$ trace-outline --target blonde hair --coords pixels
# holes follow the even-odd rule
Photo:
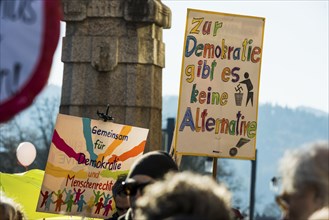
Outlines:
[[[16,203],[13,199],[6,197],[3,192],[0,192],[1,196],[0,197],[0,220],[23,220],[25,219],[24,214],[20,205]]]
[[[329,208],[328,206],[326,207],[322,207],[324,208],[320,209],[312,214],[308,219],[309,220],[328,220],[329,218]]]
[[[181,173],[170,173],[166,175],[164,180],[155,183],[146,187],[144,195],[137,200],[136,207],[136,219],[163,219],[167,218],[174,219],[178,217],[181,219],[206,219],[210,220],[215,219],[232,219],[232,214],[230,206],[231,200],[231,194],[224,185],[217,184],[213,179],[208,176],[203,176],[199,174],[188,172],[183,172]]]
[[[286,152],[280,163],[279,169],[281,174],[282,180],[282,189],[287,192],[290,193],[301,191],[306,187],[312,187],[316,190],[317,196],[320,200],[322,206],[328,206],[329,188],[329,149],[328,142],[315,142],[310,144],[304,146],[304,147],[292,150]]]

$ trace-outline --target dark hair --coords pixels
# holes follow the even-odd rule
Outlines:
[[[124,192],[122,182],[124,182],[127,176],[127,174],[122,174],[118,176],[116,181],[112,187],[112,191],[113,197],[116,197],[118,195],[124,195]]]
[[[154,179],[159,179],[163,178],[166,173],[170,171],[178,171],[178,167],[169,154],[163,151],[152,151],[143,155],[133,164],[127,177],[127,181],[128,180],[136,175],[146,175]]]
[[[15,202],[15,201],[10,198],[6,197],[1,191],[2,194],[0,198],[0,207],[1,219],[14,220],[24,220],[25,218],[23,211],[21,210],[21,206]]]
[[[181,173],[170,173],[166,174],[164,179],[156,182],[145,188],[144,194],[136,201],[136,219],[143,219],[147,220],[162,219],[174,220],[201,219],[214,220],[223,219],[228,220],[232,219],[232,212],[230,208],[231,194],[224,185],[221,185],[215,182],[211,177],[185,171]]]

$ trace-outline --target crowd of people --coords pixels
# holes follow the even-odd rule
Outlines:
[[[143,154],[133,165],[127,175],[119,176],[112,188],[112,192],[116,210],[115,214],[108,220],[133,220],[137,219],[154,220],[192,220],[196,219],[215,220],[232,220],[243,219],[242,215],[232,208],[231,199],[232,195],[225,186],[216,182],[213,178],[190,172],[179,172],[177,165],[168,153],[160,151],[153,151]],[[329,219],[329,151],[328,142],[316,142],[302,148],[287,151],[280,162],[279,169],[282,188],[280,195],[275,198],[282,211],[282,219],[289,220],[324,220]],[[2,195],[0,202],[0,220],[24,220],[24,215],[19,206],[10,199]]]
[[[153,151],[143,155],[140,159],[135,162],[129,172],[125,180],[117,180],[115,185],[121,181],[122,188],[129,201],[130,207],[125,214],[118,217],[117,214],[108,220],[120,219],[121,220],[144,219],[169,219],[173,220],[177,219],[210,219],[208,220],[217,219],[233,219],[234,212],[230,207],[231,199],[231,195],[225,186],[217,183],[212,178],[198,174],[189,172],[178,172],[178,168],[176,164],[168,153],[160,151]]]

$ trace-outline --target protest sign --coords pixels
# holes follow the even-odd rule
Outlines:
[[[147,129],[101,121],[59,114],[57,119],[51,144],[42,187],[38,202],[37,211],[71,215],[105,218],[111,217],[115,210],[111,189],[116,180],[118,175],[123,174],[128,172],[133,162],[143,153],[148,133]]]
[[[181,75],[181,80],[177,119],[175,132],[174,145],[175,153],[183,155],[199,155],[203,156],[248,159],[254,159],[255,157],[259,87],[265,18],[188,9],[184,42]]]
[[[60,29],[60,0],[45,0],[41,1],[29,0],[5,0],[0,2],[0,98],[0,123],[8,120],[24,109],[31,105],[34,99],[47,83],[54,53],[56,49],[59,37]]]

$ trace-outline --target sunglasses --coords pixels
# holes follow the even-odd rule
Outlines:
[[[135,182],[129,183],[124,182],[122,183],[123,187],[124,193],[129,196],[136,196],[137,192],[140,191],[140,193],[143,193],[144,188],[152,182],[140,183]]]

